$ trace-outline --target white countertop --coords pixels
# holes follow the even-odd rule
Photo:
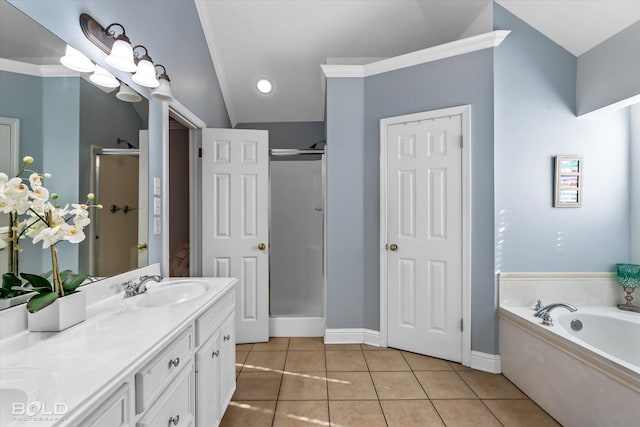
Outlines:
[[[63,403],[69,407],[68,415],[61,421],[54,415],[38,421],[38,426],[61,425],[70,420],[78,421],[75,416],[105,398],[126,380],[127,376],[147,362],[147,357],[165,346],[191,322],[231,289],[238,279],[232,278],[179,278],[165,280],[158,286],[170,286],[175,283],[196,282],[208,286],[204,295],[179,304],[154,308],[141,308],[135,302],[145,294],[123,299],[121,293],[88,306],[86,321],[57,333],[32,332],[24,331],[0,341],[0,368],[4,374],[0,381],[6,381],[11,372],[6,370],[19,368],[42,369],[53,374],[55,393],[34,395],[35,400],[49,403],[50,408],[56,403]],[[28,425],[20,422],[13,422],[11,426]],[[159,285],[150,284],[151,289]]]

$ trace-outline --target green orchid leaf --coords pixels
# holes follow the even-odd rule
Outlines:
[[[2,276],[2,288],[7,290],[11,290],[14,286],[18,286],[22,285],[22,280],[13,273],[4,273]]]
[[[66,278],[74,274],[72,270],[71,270],[68,269],[61,272],[60,271],[60,275],[61,281],[65,281]]]
[[[79,287],[89,275],[82,273],[77,274],[71,274],[66,277],[63,282],[62,285],[65,292],[68,293],[75,291],[77,287]]]
[[[47,287],[53,293],[53,288],[51,284],[47,279],[43,277],[38,275],[25,273],[21,273],[21,277],[23,278],[33,285],[34,288],[38,288]]]
[[[0,298],[10,298],[15,296],[19,293],[18,292],[11,290],[3,288],[0,288]]]
[[[27,309],[30,313],[34,313],[46,307],[54,302],[58,297],[57,293],[53,292],[49,292],[47,293],[43,293],[36,295],[30,299],[27,303]]]
[[[43,293],[51,292],[51,289],[48,287],[41,287],[21,286],[16,286],[12,287],[12,290],[17,291],[22,291],[26,293],[30,292],[34,292]]]

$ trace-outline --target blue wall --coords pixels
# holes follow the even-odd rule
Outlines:
[[[629,114],[627,109],[577,118],[575,114],[577,58],[501,7],[496,4],[494,19],[495,28],[513,31],[495,52],[495,153],[496,175],[495,198],[496,234],[496,272],[611,271],[615,262],[623,262],[629,259]],[[579,208],[553,208],[553,155],[583,155],[585,168],[583,206]]]
[[[379,120],[383,118],[471,103],[473,206],[472,229],[472,349],[493,354],[497,349],[493,263],[493,58],[491,50],[482,51],[364,78],[329,78],[327,82],[328,200],[327,326],[331,328],[362,327],[375,330],[380,328],[379,249]],[[358,111],[364,107],[364,117],[360,119]]]
[[[302,122],[269,122],[239,123],[234,127],[237,129],[250,129],[267,130],[269,133],[269,147],[281,149],[305,149],[318,142],[326,139],[325,132],[325,122],[313,121],[306,121]]]

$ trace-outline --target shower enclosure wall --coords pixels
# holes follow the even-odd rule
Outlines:
[[[324,332],[324,196],[324,175],[323,158],[321,150],[272,150],[270,168],[270,336],[322,336]]]

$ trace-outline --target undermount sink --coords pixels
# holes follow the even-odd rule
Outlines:
[[[146,292],[136,303],[139,307],[159,307],[178,304],[186,302],[196,298],[202,295],[206,292],[206,287],[199,283],[183,283],[179,284],[170,284],[162,286]]]
[[[0,369],[0,426],[12,426],[13,422],[28,417],[37,417],[45,404],[49,404],[56,391],[58,381],[56,375],[44,369],[24,367],[26,368],[16,368]]]

